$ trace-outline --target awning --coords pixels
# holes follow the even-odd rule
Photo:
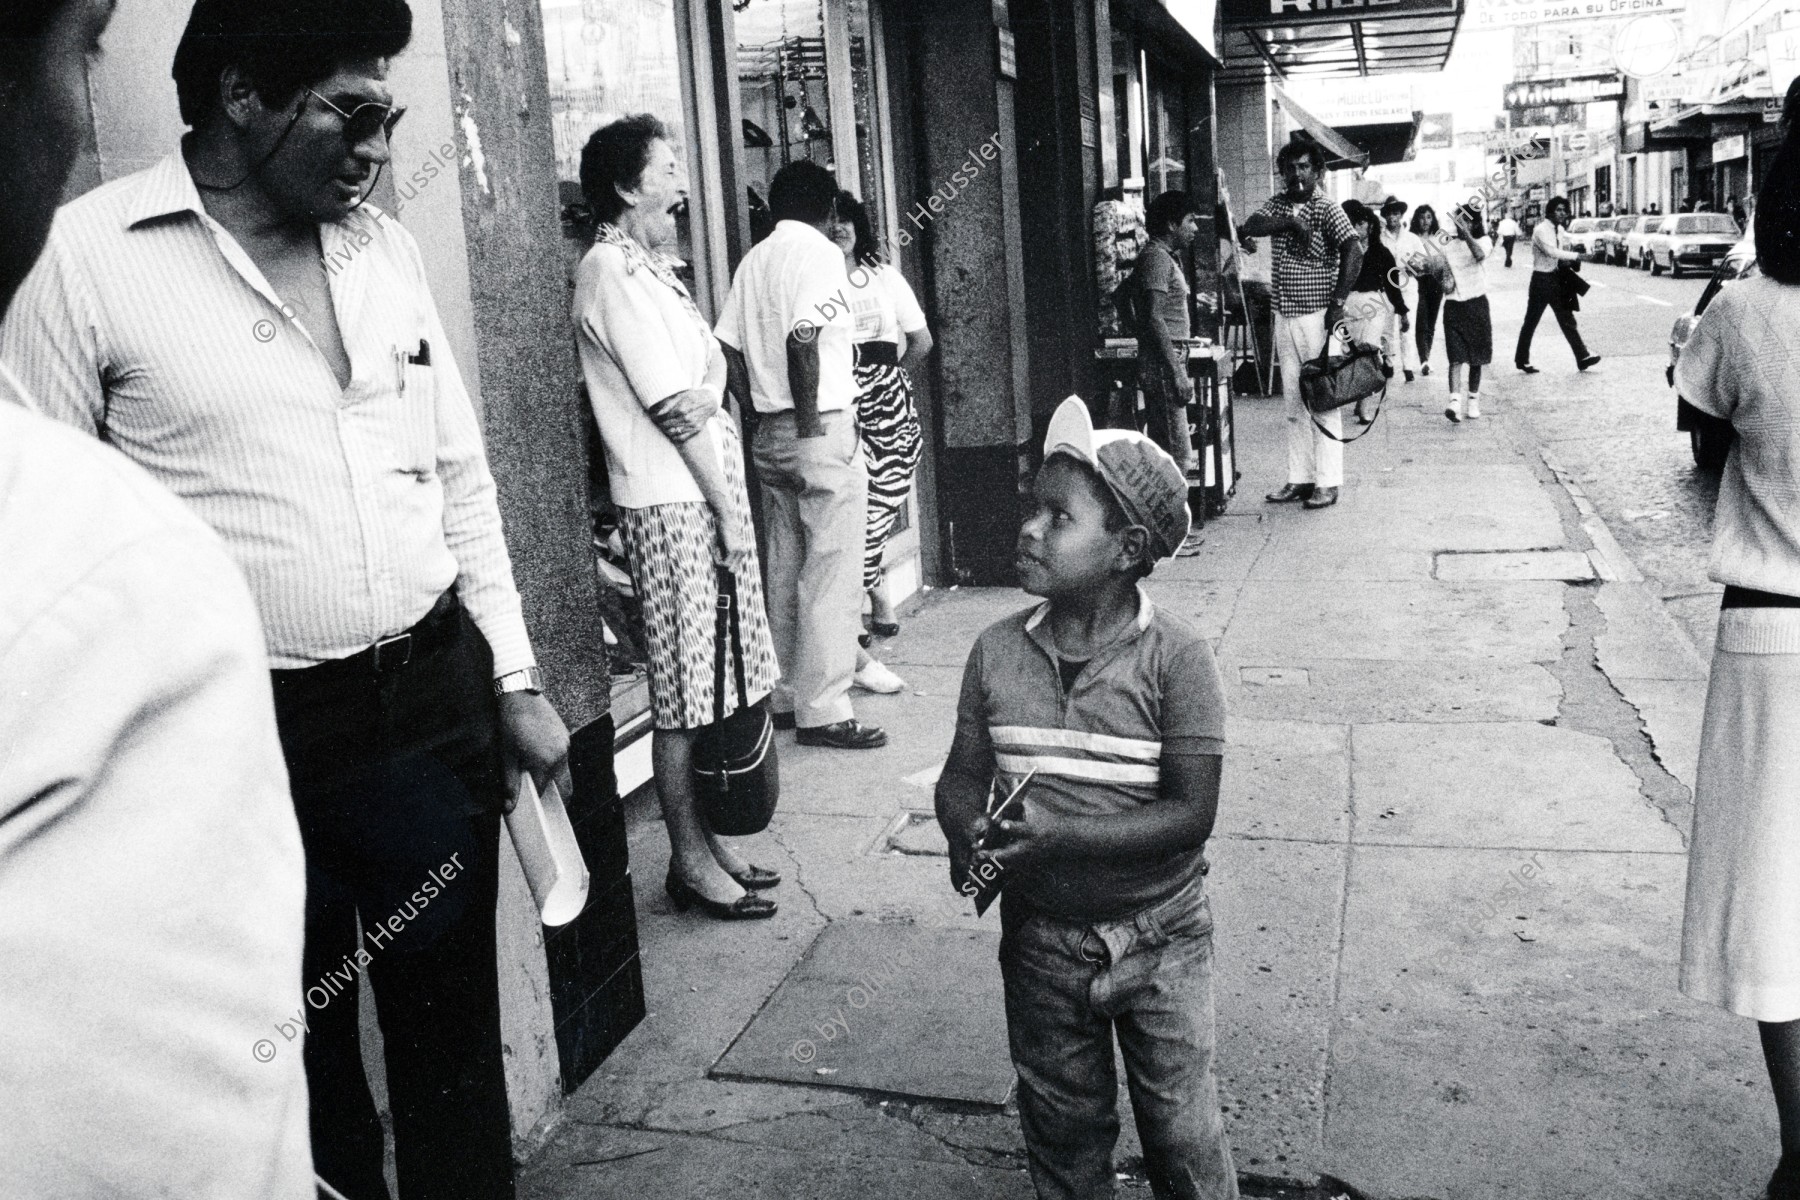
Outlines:
[[[1367,5],[1328,0],[1222,0],[1221,83],[1306,77],[1389,75],[1406,72],[1435,72],[1444,68],[1462,18],[1465,0],[1389,0]]]
[[[1336,130],[1299,105],[1279,85],[1270,85],[1274,97],[1294,121],[1325,149],[1328,169],[1369,166],[1370,154],[1350,142]]]

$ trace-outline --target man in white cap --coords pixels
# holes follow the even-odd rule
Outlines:
[[[1023,1132],[1034,1186],[1041,1200],[1109,1195],[1117,1132],[1114,1030],[1124,1053],[1147,1172],[1158,1196],[1235,1200],[1239,1191],[1216,1095],[1210,906],[1203,885],[1203,849],[1214,824],[1225,738],[1223,692],[1210,645],[1184,621],[1154,606],[1138,582],[1182,544],[1190,524],[1186,480],[1171,456],[1136,431],[1094,430],[1081,399],[1070,397],[1051,420],[1032,510],[1020,531],[1016,563],[1022,586],[1045,602],[993,624],[978,638],[965,670],[954,742],[935,794],[938,817],[951,846],[952,884],[968,896],[997,879],[1003,884],[1001,964]],[[989,797],[1027,782],[1020,812],[988,814]]]

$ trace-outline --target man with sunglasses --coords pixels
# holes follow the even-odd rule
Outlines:
[[[197,0],[172,69],[188,134],[176,154],[67,204],[0,332],[0,354],[46,413],[102,437],[165,483],[219,533],[248,580],[264,626],[278,726],[306,858],[305,1010],[265,1014],[280,1054],[305,1054],[316,1170],[352,1200],[384,1197],[383,1129],[362,1072],[356,976],[366,971],[378,1002],[401,1196],[493,1200],[514,1195],[495,960],[495,910],[505,758],[568,789],[567,730],[541,693],[476,417],[452,359],[413,237],[364,201],[389,157],[387,137],[400,117],[386,81],[388,63],[410,40],[411,14],[404,0]]]

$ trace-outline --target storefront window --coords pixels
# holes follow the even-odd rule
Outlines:
[[[1146,133],[1148,141],[1146,160],[1146,196],[1153,196],[1170,190],[1187,191],[1187,111],[1183,81],[1179,75],[1166,69],[1154,59],[1147,59],[1145,75],[1148,80]]]

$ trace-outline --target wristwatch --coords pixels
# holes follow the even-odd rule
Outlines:
[[[532,694],[541,694],[543,690],[543,679],[541,671],[537,666],[510,672],[495,679],[492,684],[497,697],[516,692],[526,692]]]

